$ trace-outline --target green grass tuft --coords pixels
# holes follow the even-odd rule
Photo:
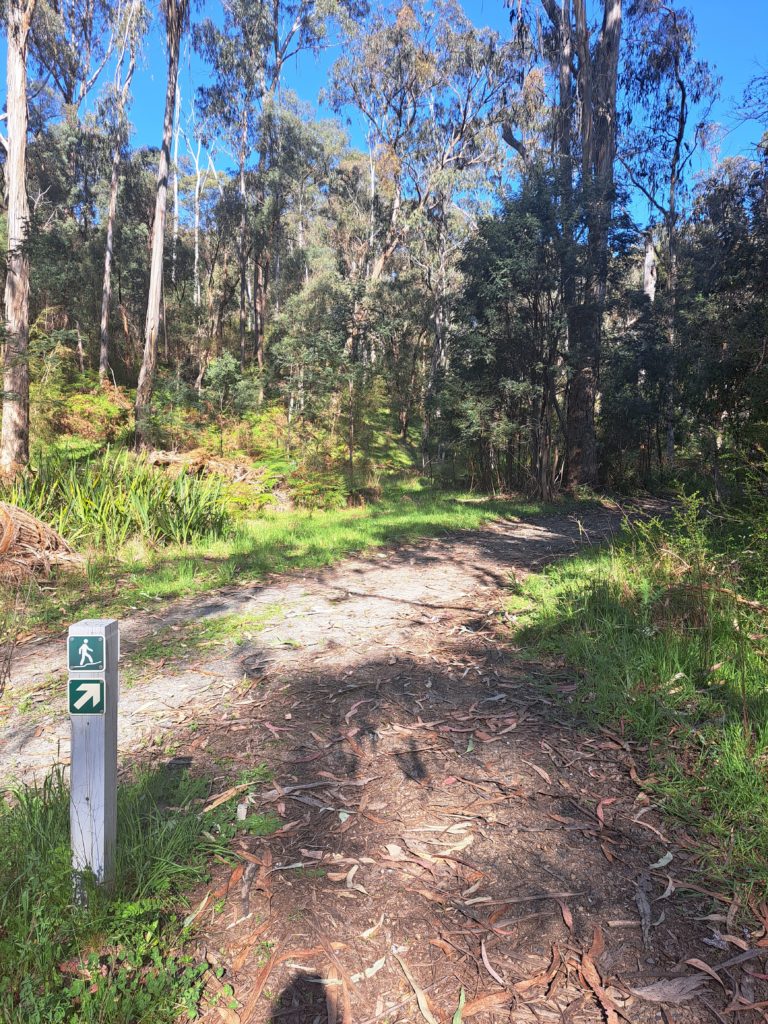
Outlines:
[[[229,527],[231,519],[223,482],[212,478],[204,480],[183,472],[174,476],[150,465],[144,458],[125,451],[107,450],[103,453],[82,459],[58,450],[39,455],[32,469],[0,489],[0,499],[19,506],[50,525],[75,546],[97,546],[110,553],[116,552],[129,538],[139,537],[153,544],[187,544],[192,541],[222,535]]]
[[[511,601],[509,611],[517,615],[516,642],[534,652],[563,659],[583,673],[576,696],[576,710],[591,722],[614,726],[647,745],[658,792],[667,810],[691,825],[705,841],[705,875],[768,892],[768,672],[764,651],[766,628],[764,613],[735,598],[738,581],[732,574],[732,560],[718,552],[703,523],[698,502],[685,505],[668,526],[657,522],[635,527],[611,547],[585,551],[528,579]]]
[[[199,805],[208,793],[208,782],[168,767],[142,775],[119,789],[116,882],[108,891],[89,884],[87,908],[74,905],[69,848],[69,792],[61,774],[52,775],[40,786],[22,789],[0,811],[0,1016],[4,1024],[173,1024],[183,1012],[194,1019],[207,966],[194,960],[183,948],[187,933],[177,912],[184,893],[207,878],[210,855],[227,856],[227,841],[240,830],[263,836],[278,827],[270,816],[252,815],[253,821],[236,822],[231,804],[203,816]],[[255,784],[270,777],[262,765],[247,778]]]

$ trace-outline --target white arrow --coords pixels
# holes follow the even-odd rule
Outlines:
[[[77,692],[82,694],[74,704],[74,707],[77,711],[86,705],[90,700],[94,707],[98,706],[101,701],[101,682],[86,682],[78,686]]]

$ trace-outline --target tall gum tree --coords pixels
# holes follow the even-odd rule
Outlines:
[[[165,0],[164,7],[168,61],[168,67],[163,132],[158,169],[151,247],[150,274],[145,325],[143,358],[138,381],[135,406],[136,446],[141,448],[147,440],[147,420],[149,415],[155,375],[158,337],[161,324],[161,306],[163,283],[163,266],[167,197],[171,149],[178,78],[181,39],[187,24],[190,0]]]
[[[567,408],[567,483],[572,488],[582,485],[593,486],[597,483],[598,469],[595,415],[602,342],[602,324],[607,288],[609,257],[609,230],[613,211],[617,129],[617,81],[622,19],[622,0],[604,0],[602,22],[596,42],[592,43],[585,0],[573,0],[573,41],[578,62],[577,87],[580,98],[581,188],[584,206],[584,222],[587,228],[587,248],[583,300],[568,309],[568,333],[570,375]]]
[[[624,96],[623,127],[619,161],[632,187],[647,201],[652,221],[646,239],[655,234],[666,279],[663,294],[667,377],[664,404],[667,467],[674,463],[678,347],[679,233],[689,189],[688,182],[690,166],[696,152],[706,145],[711,130],[710,115],[720,84],[709,65],[696,57],[695,25],[691,11],[664,0],[631,0],[627,13],[631,31],[627,34],[621,78]],[[646,259],[653,259],[646,243]]]
[[[557,82],[549,131],[553,161],[557,170],[561,221],[560,247],[562,292],[567,314],[567,354],[569,373],[566,420],[567,448],[566,482],[570,488],[597,484],[598,468],[595,420],[602,342],[602,324],[607,288],[609,261],[609,233],[613,214],[616,160],[618,69],[623,16],[622,0],[601,0],[595,5],[602,14],[595,29],[585,0],[532,0],[526,5],[506,1],[512,12],[512,20],[528,24],[527,34],[549,65],[553,82]],[[512,121],[504,127],[504,139],[526,159],[525,149],[515,134]],[[582,223],[584,242],[577,247],[575,226]]]
[[[25,249],[29,224],[26,157],[28,116],[27,97],[27,54],[35,0],[7,0],[7,136],[3,143],[6,150],[6,178],[8,213],[8,237],[5,291],[5,339],[2,424],[0,432],[0,473],[11,478],[29,462],[29,377],[28,354],[29,330],[29,260]]]
[[[107,215],[100,326],[99,376],[102,380],[107,378],[109,370],[111,278],[114,243],[114,233],[117,211],[121,159],[126,140],[126,110],[136,63],[137,51],[143,29],[142,0],[132,0],[127,12],[123,40],[116,67],[114,84],[106,105],[106,122],[113,138],[109,197]]]

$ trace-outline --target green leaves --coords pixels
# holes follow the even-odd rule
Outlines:
[[[19,478],[10,486],[0,489],[1,499],[22,508],[51,525],[72,543],[101,546],[113,553],[131,537],[142,538],[154,544],[184,544],[206,535],[221,536],[231,523],[224,482],[213,479],[201,479],[184,472],[174,476],[152,466],[145,459],[126,452],[109,451],[83,462],[59,454],[42,456],[31,472]]]
[[[462,987],[460,991],[459,1002],[456,1010],[452,1017],[451,1024],[462,1024],[462,1013],[466,1000],[465,989]]]

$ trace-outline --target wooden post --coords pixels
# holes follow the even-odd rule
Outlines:
[[[99,884],[108,884],[114,879],[116,833],[117,763],[117,737],[119,630],[116,619],[81,620],[68,629],[68,701],[71,725],[71,769],[70,824],[72,856],[76,898],[82,903],[85,899],[83,875],[90,870]]]

